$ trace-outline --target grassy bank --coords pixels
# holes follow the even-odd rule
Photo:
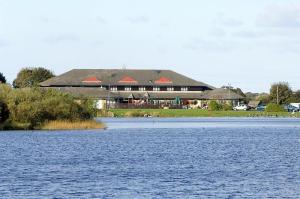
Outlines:
[[[32,127],[29,123],[21,123],[13,122],[9,121],[3,124],[0,124],[0,130],[74,130],[95,129],[103,129],[107,127],[102,123],[94,120],[73,121],[59,120],[55,120],[57,121],[50,121],[43,123],[43,124]]]
[[[116,117],[144,117],[144,115],[149,115],[155,117],[295,117],[300,118],[300,113],[296,113],[294,114],[287,112],[271,112],[249,111],[212,111],[197,109],[111,109],[112,114]]]

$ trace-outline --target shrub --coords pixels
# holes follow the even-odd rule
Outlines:
[[[8,97],[10,93],[12,90],[12,89],[9,85],[0,83],[0,100],[4,101],[2,102],[7,102]]]
[[[4,102],[0,101],[0,123],[2,123],[6,121],[9,117],[9,111],[7,106]]]
[[[211,101],[208,106],[208,110],[213,111],[217,111],[222,109],[222,105],[219,104],[215,101]]]
[[[266,112],[283,112],[284,110],[284,108],[280,105],[272,103],[271,103],[269,104],[268,104],[266,108]]]
[[[66,120],[70,121],[81,120],[86,120],[92,117],[91,109],[88,105],[88,103],[80,103],[75,100],[75,98],[68,94],[53,89],[45,90],[38,88],[28,88],[24,89],[15,89],[11,91],[7,99],[8,103],[8,107],[10,111],[10,117],[13,122],[27,123],[31,126],[29,127],[32,128],[43,123],[47,121],[54,120]]]
[[[224,111],[228,111],[233,110],[233,107],[232,106],[228,104],[224,104],[222,107],[223,112]]]

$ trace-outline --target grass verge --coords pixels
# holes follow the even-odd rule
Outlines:
[[[145,115],[149,115],[155,117],[295,117],[300,118],[300,113],[294,113],[294,114],[287,112],[272,112],[250,111],[211,111],[199,109],[111,109],[110,111],[112,112],[115,117],[142,117]]]

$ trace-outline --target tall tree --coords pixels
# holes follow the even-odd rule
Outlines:
[[[6,83],[6,79],[4,75],[2,75],[4,74],[0,72],[0,83]]]
[[[290,98],[291,97],[293,93],[288,83],[286,82],[277,82],[279,83],[275,83],[271,86],[270,93],[270,101],[274,103],[283,104],[288,103]]]
[[[17,78],[13,81],[13,85],[15,88],[19,88],[30,87],[38,86],[39,83],[44,81],[50,78],[54,77],[54,75],[50,70],[40,67],[36,68],[24,68],[18,73]]]
[[[295,92],[294,92],[292,96],[290,97],[289,102],[292,103],[300,103],[300,90],[299,90]]]

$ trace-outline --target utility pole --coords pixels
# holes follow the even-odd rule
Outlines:
[[[277,84],[277,104],[279,104],[279,86]]]

